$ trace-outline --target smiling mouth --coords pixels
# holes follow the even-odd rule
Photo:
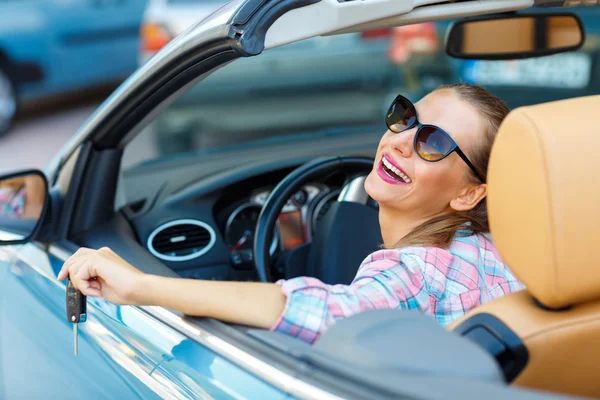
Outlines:
[[[403,173],[397,168],[393,165],[383,156],[381,161],[380,166],[384,173],[390,178],[400,183],[408,184],[412,182],[410,178]]]

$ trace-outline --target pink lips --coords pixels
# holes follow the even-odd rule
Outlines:
[[[397,163],[397,162],[386,154],[383,154],[383,157],[385,157],[387,161],[391,164],[401,172],[408,177],[408,175]]]
[[[401,180],[398,180],[388,175],[383,168],[383,162],[382,159],[377,167],[377,172],[380,178],[383,180],[387,183],[397,185],[406,185],[407,183]],[[387,161],[388,161],[406,175],[405,171],[400,168],[390,157],[387,157],[384,153],[383,157],[385,157]]]

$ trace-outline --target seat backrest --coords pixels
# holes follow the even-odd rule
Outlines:
[[[515,109],[503,122],[493,147],[488,172],[488,209],[491,232],[500,255],[513,272],[526,286],[526,291],[509,295],[479,307],[451,325],[450,329],[464,330],[479,320],[491,337],[501,336],[489,321],[499,320],[522,341],[527,351],[527,357],[514,384],[565,393],[600,397],[600,260],[595,252],[600,243],[600,179],[596,176],[600,171],[598,164],[600,152],[600,96],[592,96]],[[488,314],[494,317],[481,318],[481,314]],[[511,359],[504,354],[503,360]]]

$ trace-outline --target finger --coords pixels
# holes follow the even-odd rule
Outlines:
[[[70,270],[72,266],[76,261],[80,260],[82,256],[89,255],[91,250],[83,247],[79,249],[70,257],[67,260],[63,265],[57,277],[58,280],[63,280],[67,278],[69,274]]]
[[[77,265],[73,266],[70,270],[69,276],[71,281],[76,288],[81,291],[87,289],[89,286],[90,275],[89,271],[91,267],[91,262],[88,260],[81,260]]]
[[[88,285],[89,286],[82,287],[78,290],[82,291],[80,292],[86,296],[97,297],[101,297],[101,289],[91,287]]]
[[[105,246],[101,248],[97,251],[104,253],[110,254],[114,253],[111,248],[110,248],[106,246]]]
[[[84,259],[76,265],[71,269],[71,275],[75,274],[75,275],[79,276],[77,277],[86,281],[96,278],[95,270],[93,261],[89,259]]]
[[[67,262],[65,262],[62,267],[57,276],[58,281],[59,280],[63,280],[67,278],[68,274],[68,266]]]
[[[88,283],[89,287],[92,288],[97,289],[101,289],[101,283],[95,280],[89,280]]]
[[[77,265],[78,261],[79,260],[72,257],[70,257],[63,265],[57,276],[57,280],[62,280],[66,279],[69,275],[74,265]]]
[[[91,252],[95,251],[93,249],[85,248],[86,247],[81,247],[70,257],[76,259],[78,258],[88,256]]]
[[[86,258],[80,258],[71,261],[69,267],[68,272],[68,276],[69,276],[72,281],[74,277],[74,276],[79,275],[81,270],[85,265],[89,263],[89,260]]]
[[[92,297],[103,297],[101,296],[101,292],[99,289],[89,288],[85,290],[85,292],[82,291],[82,292],[85,296]]]

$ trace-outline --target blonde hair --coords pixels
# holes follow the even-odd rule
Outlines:
[[[418,246],[448,248],[457,234],[466,235],[489,232],[486,199],[484,198],[471,210],[452,213],[436,217],[422,224],[414,229],[392,247],[396,248]],[[486,121],[487,129],[483,132],[482,139],[472,150],[469,158],[477,171],[486,180],[490,153],[496,135],[501,123],[510,111],[503,101],[486,90],[482,87],[465,83],[456,83],[442,86],[435,90],[453,90],[461,100],[466,101],[477,109],[481,117]],[[469,168],[468,180],[474,184],[481,183]]]

